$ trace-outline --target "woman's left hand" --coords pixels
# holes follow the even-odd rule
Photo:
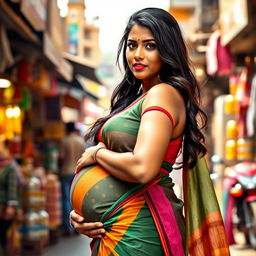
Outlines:
[[[100,142],[95,146],[94,146],[87,148],[83,154],[82,154],[81,158],[77,161],[76,172],[78,172],[82,167],[90,165],[96,163],[95,155],[99,148],[106,148],[105,144],[101,142]]]

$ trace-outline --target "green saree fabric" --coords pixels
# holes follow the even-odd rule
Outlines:
[[[193,168],[188,170],[184,170],[183,176],[185,209],[187,251],[192,256],[225,256],[230,255],[229,248],[222,218],[217,200],[206,162],[204,158],[198,158],[196,166]]]
[[[147,184],[137,184],[124,182],[113,177],[98,164],[86,167],[77,174],[71,186],[71,201],[75,210],[84,216],[86,221],[101,221],[106,231],[105,235],[100,239],[94,239],[91,245],[92,251],[92,256],[131,256],[135,255],[140,256],[184,256],[188,250],[191,256],[229,255],[226,245],[225,234],[214,191],[203,159],[199,159],[197,166],[191,170],[184,171],[186,222],[182,213],[183,202],[174,195],[172,179],[168,177],[184,139],[181,136],[170,141],[158,177]],[[99,140],[104,142],[107,148],[116,152],[132,152],[135,146],[142,114],[142,105],[145,95],[143,95],[132,104],[109,119],[103,126],[99,134]],[[153,106],[155,111],[162,111],[160,107]]]

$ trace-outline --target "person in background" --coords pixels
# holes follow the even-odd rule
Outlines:
[[[21,219],[22,211],[20,207],[19,181],[18,172],[19,172],[18,167],[14,162],[9,153],[7,141],[0,141],[0,255],[8,255],[7,248],[8,241],[7,234],[8,230],[11,226],[14,223],[15,219]]]
[[[61,184],[62,198],[63,225],[64,229],[64,235],[70,236],[74,231],[73,226],[70,226],[69,219],[69,214],[72,209],[70,202],[70,198],[69,193],[71,184],[74,177],[74,169],[76,168],[76,164],[81,155],[85,149],[85,144],[84,139],[80,136],[79,132],[76,128],[74,122],[67,122],[66,125],[66,136],[62,140],[60,145],[59,158],[60,172],[59,172]]]

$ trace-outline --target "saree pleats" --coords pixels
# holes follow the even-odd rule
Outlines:
[[[92,256],[135,256],[183,256],[189,254],[193,256],[225,256],[230,255],[224,227],[214,190],[204,158],[199,159],[196,166],[192,170],[184,171],[185,220],[183,214],[183,202],[177,198],[172,189],[173,184],[169,176],[178,153],[182,147],[183,135],[169,141],[168,148],[159,172],[159,176],[147,184],[139,184],[124,182],[112,176],[100,166],[89,166],[77,174],[71,189],[71,200],[78,213],[82,214],[86,221],[99,221],[103,223],[106,232],[101,239],[94,239],[91,244]],[[135,147],[141,120],[144,96],[140,97],[128,107],[112,116],[102,127],[98,135],[98,140],[104,142],[107,148],[116,152],[132,152]]]
[[[194,256],[215,256],[219,255],[223,256],[230,255],[225,229],[215,193],[209,174],[208,168],[204,158],[199,158],[195,167],[192,169],[184,171],[184,194],[185,206],[186,228],[186,236],[189,255]]]
[[[142,194],[132,199],[120,208],[107,220],[104,223],[106,231],[104,237],[96,242],[91,255],[107,256],[114,255],[125,255],[123,256],[133,255],[136,251],[136,255],[160,255],[158,256],[164,255],[162,249],[159,239],[159,236],[150,212]]]
[[[176,205],[172,205],[165,192],[173,193],[171,187],[169,190],[158,184],[164,180],[159,178],[154,180],[151,184],[144,185],[125,195],[121,199],[117,201],[115,205],[105,213],[102,219],[106,232],[103,238],[95,241],[93,245],[92,255],[102,255],[106,256],[115,255],[120,255],[124,256],[133,255],[135,251],[138,256],[164,255],[169,256],[183,256],[185,249],[183,245],[184,238],[177,222],[184,222],[182,218],[182,203]],[[179,216],[176,211],[180,211],[180,220],[175,217]]]

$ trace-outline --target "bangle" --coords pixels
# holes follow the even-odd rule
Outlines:
[[[106,149],[106,147],[100,147],[95,151],[94,156],[94,160],[97,161],[96,158],[96,156],[99,150],[104,149]]]

